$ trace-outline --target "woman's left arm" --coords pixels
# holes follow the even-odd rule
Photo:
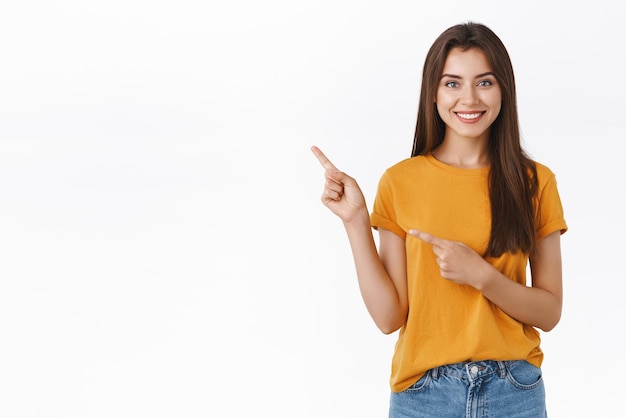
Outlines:
[[[547,332],[553,329],[558,323],[561,317],[563,292],[562,285],[562,264],[560,242],[560,231],[556,231],[541,239],[537,244],[536,254],[530,259],[530,266],[532,281],[532,288],[510,280],[490,265],[491,271],[477,288],[486,297],[508,314],[523,323],[537,327]]]
[[[560,231],[553,232],[538,242],[536,254],[530,259],[532,287],[510,280],[472,249],[461,242],[445,240],[424,232],[412,230],[410,234],[432,245],[443,278],[462,284],[473,286],[492,302],[509,315],[521,322],[548,331],[552,330],[560,320],[562,308],[562,266],[560,242]]]

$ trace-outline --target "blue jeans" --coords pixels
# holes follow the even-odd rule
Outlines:
[[[483,417],[500,418],[547,418],[544,386],[540,369],[523,360],[517,361],[489,361],[467,362],[441,366],[430,370],[412,386],[403,392],[391,394],[389,418],[478,418]]]

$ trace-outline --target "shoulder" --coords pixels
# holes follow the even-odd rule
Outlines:
[[[379,180],[379,186],[396,188],[407,184],[407,182],[412,183],[415,178],[419,178],[424,170],[425,160],[424,156],[417,156],[404,159],[390,166],[384,171]]]
[[[385,171],[385,175],[402,175],[408,171],[418,170],[425,165],[426,161],[426,157],[420,155],[418,156],[412,157],[404,159],[396,163],[389,167]]]
[[[537,172],[538,175],[543,176],[553,176],[554,174],[551,169],[547,166],[537,161],[533,161],[535,165]]]
[[[547,166],[537,161],[533,161],[536,168],[538,184],[540,189],[542,189],[548,184],[556,182],[556,177],[554,172]]]
[[[537,238],[540,239],[546,236],[550,233],[559,230],[563,234],[568,228],[564,218],[564,214],[555,174],[549,167],[538,162],[534,162],[536,167],[538,184],[538,190],[535,202],[536,208]]]

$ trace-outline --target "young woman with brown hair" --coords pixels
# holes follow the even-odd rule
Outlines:
[[[350,242],[362,298],[373,320],[384,334],[400,330],[392,362],[390,417],[547,417],[541,369],[543,358],[538,329],[549,331],[559,322],[562,308],[562,274],[560,237],[567,229],[554,175],[549,168],[530,159],[521,147],[513,69],[506,49],[496,34],[483,24],[467,23],[448,28],[434,41],[425,60],[412,155],[387,169],[380,180],[371,214],[368,210],[357,181],[337,169],[316,146],[311,149],[326,170],[322,202],[342,220]],[[375,244],[371,228],[379,231],[379,246]],[[530,262],[531,284],[526,283],[526,267]]]

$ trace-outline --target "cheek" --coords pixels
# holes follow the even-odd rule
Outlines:
[[[492,105],[491,106],[495,111],[496,109],[498,114],[499,114],[501,109],[502,103],[502,96],[500,90],[498,89],[493,95],[491,98]]]
[[[454,92],[438,89],[435,97],[434,101],[440,109],[447,108],[451,108],[455,106],[459,99],[459,92]]]
[[[450,102],[450,98],[445,95],[446,94],[441,94],[438,92],[435,97],[434,102],[435,105],[439,114],[441,115],[441,113],[446,111],[446,109],[451,107]]]
[[[439,101],[438,100],[435,104],[436,110],[437,110],[437,114],[443,119],[445,118],[446,110],[442,105],[443,104]]]
[[[434,99],[434,103],[440,103],[445,102],[445,95],[441,94],[440,88],[438,88]]]
[[[495,115],[495,117],[496,117],[500,114],[502,105],[501,97],[497,96],[499,97],[494,98],[490,107]]]
[[[501,103],[499,103],[496,108],[495,117],[498,117],[500,113],[501,109]]]

